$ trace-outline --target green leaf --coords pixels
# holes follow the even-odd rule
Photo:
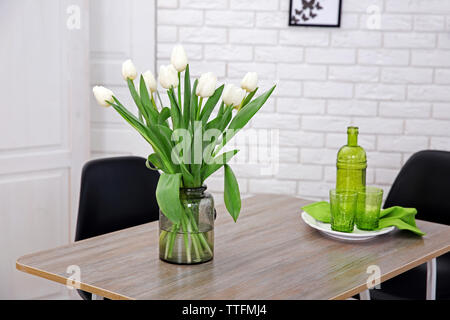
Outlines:
[[[168,153],[171,160],[172,158],[172,150],[174,150],[175,145],[172,139],[173,131],[169,128],[165,126],[161,125],[157,125],[156,127],[159,131],[165,144],[165,149]],[[176,157],[176,163],[173,163],[175,167],[179,169],[179,166],[184,166],[181,159],[175,153]],[[176,170],[179,171],[178,169]]]
[[[185,71],[184,90],[184,104],[183,115],[184,127],[187,128],[189,127],[190,113],[191,92],[191,86],[190,77],[189,66],[188,64]]]
[[[251,100],[254,96],[258,90],[260,88],[257,88],[247,96],[244,101],[242,105],[241,109],[251,101]]]
[[[149,122],[149,117],[143,105],[140,97],[135,88],[133,80],[132,80],[128,78],[127,81],[128,87],[132,97],[138,109],[141,113],[147,122]]]
[[[163,163],[159,155],[155,153],[153,153],[148,156],[146,163],[147,168],[151,169],[152,170],[158,170],[166,171]],[[152,166],[153,164],[153,168]]]
[[[171,153],[167,154],[164,142],[161,139],[161,135],[153,126],[147,127],[142,123],[118,101],[116,97],[113,96],[113,98],[116,103],[110,102],[114,109],[133,127],[137,130],[152,147],[154,151],[160,155],[163,162],[168,171],[175,174],[175,170],[170,160],[170,154]]]
[[[171,105],[171,109],[170,110],[171,112],[173,129],[176,130],[176,129],[180,128],[181,123],[181,118],[180,109],[176,100],[173,89],[171,89],[167,91]]]
[[[197,112],[198,106],[198,100],[196,94],[196,90],[198,83],[198,79],[196,79],[194,83],[191,96],[190,109],[190,118],[192,128],[196,119]]]
[[[218,117],[222,116],[225,110],[224,107],[225,109],[225,105],[223,101],[222,101],[221,105],[219,109],[217,117],[218,115]]]
[[[151,140],[148,134],[148,131],[144,124],[140,121],[118,101],[116,97],[112,96],[115,102],[116,103],[110,102],[114,109],[133,127],[153,146],[154,142],[155,141]]]
[[[162,125],[165,124],[166,124],[166,120],[170,117],[171,113],[170,108],[166,107],[164,107],[161,111],[158,118],[158,124]]]
[[[157,129],[155,131],[158,136],[160,136],[160,140],[164,143],[164,149],[169,155],[174,145],[171,138],[172,136],[173,131],[168,127],[163,125],[155,125],[153,129]]]
[[[233,156],[239,152],[239,150],[231,150],[233,151],[226,152],[218,156],[214,159],[213,163],[209,164],[204,164],[201,170],[201,175],[203,183],[209,176],[210,176],[218,170],[228,162]]]
[[[193,175],[196,186],[201,186],[201,167],[203,163],[203,128],[200,122],[194,122],[193,127],[191,126],[192,137],[191,142],[191,162],[190,166],[192,175]]]
[[[232,115],[233,107],[231,106],[228,107],[226,107],[226,109],[224,113],[221,118],[222,121],[221,122],[218,128],[222,133],[226,128],[230,122]]]
[[[194,187],[201,186],[195,184],[193,175],[189,171],[186,165],[176,152],[174,154],[176,163],[172,163],[177,169],[177,171],[181,171],[182,175],[183,175],[183,179],[187,186]],[[173,131],[169,128],[161,125],[156,125],[162,135],[162,139],[165,143],[165,145],[170,147],[165,147],[165,149],[169,154],[170,159],[172,159],[172,151],[175,147],[172,138]]]
[[[226,143],[233,138],[235,134],[245,126],[256,113],[264,104],[275,89],[276,85],[274,85],[271,89],[252,101],[244,108],[239,111],[233,119],[230,124],[224,135],[223,139],[215,153],[221,150]]]
[[[156,191],[156,196],[159,207],[162,213],[170,220],[177,225],[180,221],[183,210],[182,205],[180,201],[180,194],[181,180],[182,176],[180,173],[172,174],[162,173],[160,176]]]
[[[225,105],[223,101],[222,100],[217,116],[212,120],[208,122],[205,128],[205,131],[211,129],[218,129],[222,126],[219,124],[221,124],[223,120],[223,116],[225,111]]]
[[[241,201],[239,188],[238,183],[234,174],[230,167],[226,164],[224,167],[225,171],[224,182],[224,201],[227,209],[230,214],[236,223],[241,209]]]
[[[140,92],[141,103],[145,110],[148,117],[152,122],[152,124],[157,123],[158,117],[158,113],[153,106],[153,103],[152,103],[149,95],[148,92],[145,81],[143,76],[141,74],[140,80],[140,84],[139,88]]]
[[[156,91],[156,93],[158,100],[160,104],[161,109],[164,108],[163,103],[161,99],[161,97],[159,91]],[[156,104],[155,105],[156,107]]]
[[[225,129],[228,125],[232,117],[233,106],[228,106],[222,115],[218,116],[207,124],[206,126],[206,130],[215,129],[219,131],[221,135]],[[204,144],[204,153],[207,146],[209,150],[207,152],[212,155],[216,154],[214,150],[217,144],[222,140],[219,139],[215,139],[217,140],[210,142],[212,141],[206,142]]]
[[[207,123],[206,128],[205,126],[205,131],[209,130],[210,129],[218,129],[220,126],[223,120],[224,119],[220,116],[217,116],[216,118]]]
[[[180,167],[183,177],[184,185],[187,187],[201,187],[201,184],[197,183],[194,177],[189,171],[184,163],[182,163],[181,162]]]
[[[221,96],[224,88],[224,85],[223,85],[216,89],[214,93],[207,101],[201,112],[200,117],[201,121],[204,126],[207,122],[210,116]]]

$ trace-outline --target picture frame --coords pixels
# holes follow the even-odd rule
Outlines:
[[[324,27],[339,28],[341,23],[341,18],[342,0],[290,0],[289,13],[289,26],[306,27]]]

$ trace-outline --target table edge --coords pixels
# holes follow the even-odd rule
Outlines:
[[[408,271],[420,265],[425,263],[430,260],[438,257],[449,252],[450,252],[450,245],[448,245],[441,249],[432,252],[424,257],[415,260],[407,264],[381,276],[380,283],[382,283],[398,275]],[[329,300],[342,300],[347,299],[368,289],[366,283],[355,287],[339,295],[329,298]]]
[[[33,267],[27,266],[20,263],[18,259],[16,262],[16,269],[22,272],[37,276],[57,283],[70,286],[67,283],[68,278],[46,271]],[[73,280],[70,280],[75,284],[72,286],[74,289],[78,289],[110,299],[117,300],[135,300],[135,299],[104,289]]]
[[[450,251],[450,245],[442,249],[433,252],[423,258],[417,259],[403,266],[381,276],[380,283],[390,279],[402,273],[410,270],[432,259],[440,256]],[[59,275],[36,268],[27,266],[21,263],[17,259],[16,264],[16,269],[23,272],[65,285],[67,285],[68,278],[63,277]],[[90,285],[73,280],[76,289],[78,289],[110,299],[119,300],[136,300],[136,299]],[[345,300],[368,289],[365,283],[364,285],[360,285],[348,290],[341,294],[330,298],[327,300]]]

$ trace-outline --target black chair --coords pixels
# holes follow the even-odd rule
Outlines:
[[[81,183],[80,200],[76,230],[75,241],[81,240],[142,224],[154,221],[159,219],[159,210],[156,199],[155,193],[160,173],[148,169],[145,164],[146,160],[140,157],[123,157],[107,158],[89,161],[83,168]],[[91,294],[84,291],[78,290],[80,296],[84,299],[91,300]]]
[[[417,208],[417,219],[448,225],[450,224],[450,152],[426,150],[415,153],[405,164],[398,175],[391,189],[383,207],[400,206]],[[408,299],[426,299],[426,276],[427,272],[426,263],[382,283],[380,289],[370,290],[371,298],[375,300]],[[448,253],[437,258],[437,278],[436,299],[450,299],[450,254]]]

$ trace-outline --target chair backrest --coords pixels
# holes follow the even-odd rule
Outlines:
[[[125,157],[106,158],[90,161],[84,165],[82,174],[80,198],[75,241],[81,240],[126,228],[154,221],[159,219],[159,211],[155,195],[156,188],[160,173],[148,169],[145,165],[145,158],[131,156]]]
[[[385,208],[397,205],[407,207],[415,207],[418,211],[416,218],[423,220],[450,225],[450,152],[442,151],[427,150],[414,153],[400,171],[389,193],[384,206]]]

